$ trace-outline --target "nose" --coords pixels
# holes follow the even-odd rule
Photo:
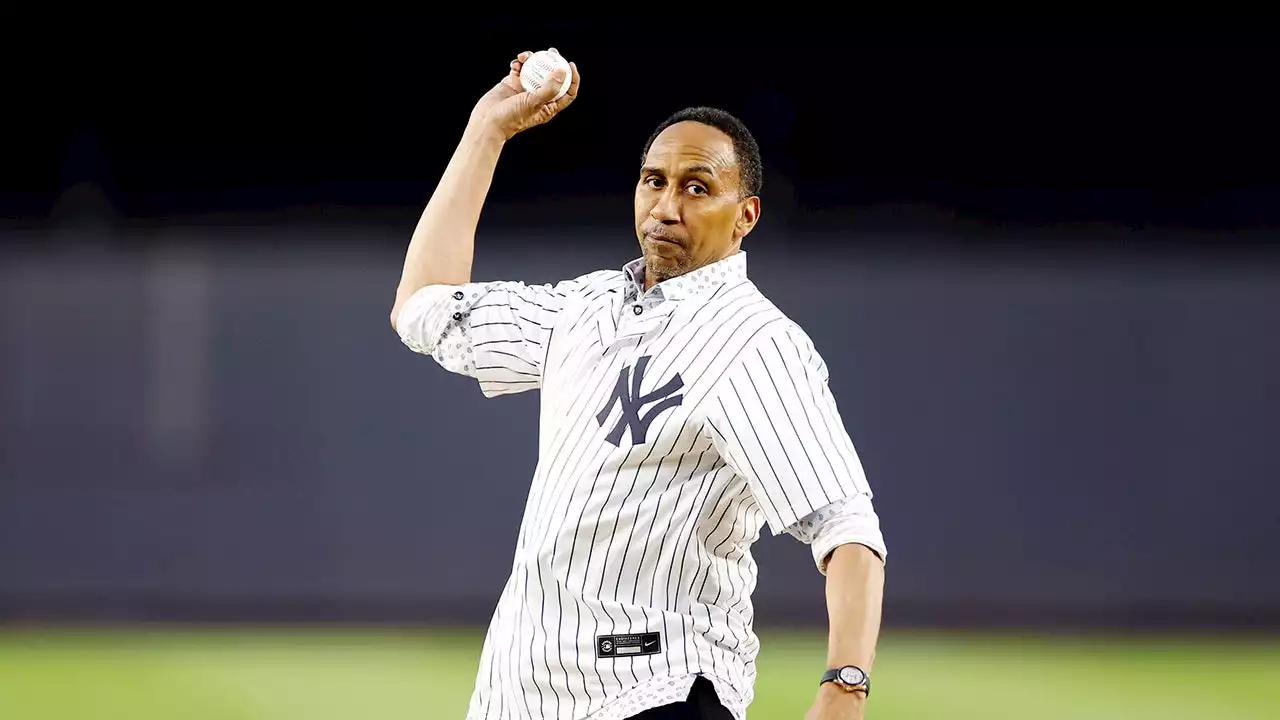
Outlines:
[[[679,203],[675,191],[671,188],[667,188],[661,194],[657,201],[651,209],[650,214],[654,219],[665,224],[674,224],[679,222]]]

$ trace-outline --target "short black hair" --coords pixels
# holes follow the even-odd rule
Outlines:
[[[763,180],[762,164],[758,145],[753,136],[742,121],[728,112],[718,108],[699,106],[686,108],[675,113],[660,123],[646,142],[641,158],[642,165],[645,160],[652,144],[665,129],[680,122],[696,122],[713,127],[723,132],[731,139],[740,173],[740,188],[744,197],[759,195]]]

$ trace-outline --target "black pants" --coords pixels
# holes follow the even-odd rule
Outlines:
[[[695,681],[688,697],[685,701],[654,708],[632,717],[631,720],[732,720],[732,715],[719,701],[713,683],[700,675]]]

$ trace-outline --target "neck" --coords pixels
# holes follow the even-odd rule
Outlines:
[[[643,287],[646,292],[652,288],[657,282],[646,266],[644,273]],[[740,244],[735,244],[726,255],[712,260],[706,264],[713,264],[732,256],[740,252],[741,248]],[[697,267],[691,268],[680,275],[696,271],[706,265],[701,265]]]

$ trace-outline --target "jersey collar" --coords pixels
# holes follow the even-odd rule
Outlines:
[[[741,250],[733,255],[690,272],[658,283],[646,293],[644,289],[645,268],[643,256],[624,265],[623,271],[627,280],[626,303],[634,302],[643,295],[660,301],[689,299],[710,295],[727,283],[735,283],[746,279],[746,252]]]

